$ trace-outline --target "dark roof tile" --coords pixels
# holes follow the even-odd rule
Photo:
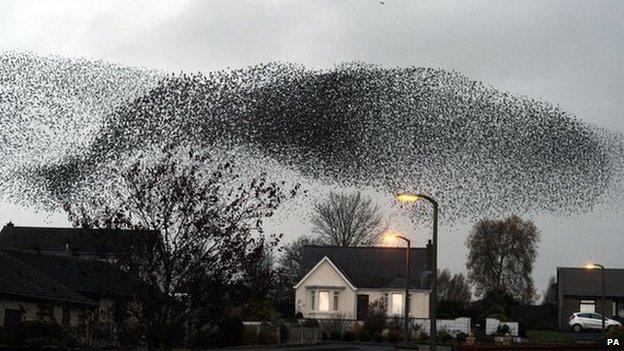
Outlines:
[[[331,246],[307,246],[303,248],[302,275],[306,274],[322,259],[327,256],[356,288],[395,288],[400,282],[404,282],[405,256],[405,248],[373,247],[351,247],[347,248]],[[410,285],[415,288],[426,289],[427,253],[427,248],[412,248],[410,259]]]
[[[563,295],[574,296],[602,296],[602,277],[600,269],[573,268],[561,267],[557,267],[558,283],[558,288]],[[605,296],[624,297],[624,269],[605,269]]]
[[[54,279],[22,262],[4,252],[0,252],[0,294],[18,297],[24,297],[37,300],[84,305],[94,305],[94,302],[68,288]]]

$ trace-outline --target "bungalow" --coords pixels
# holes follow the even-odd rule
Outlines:
[[[565,330],[568,326],[568,319],[571,314],[575,312],[594,313],[602,314],[602,273],[600,269],[557,267],[558,318],[559,328]],[[605,269],[605,304],[604,309],[606,317],[624,317],[624,269]]]
[[[306,246],[303,250],[302,259],[302,279],[294,286],[296,312],[302,314],[304,318],[329,319],[333,318],[354,319],[360,320],[364,319],[371,303],[380,303],[386,310],[388,316],[403,316],[405,302],[405,248],[375,247],[347,247]],[[428,248],[411,248],[410,253],[410,291],[408,311],[411,318],[428,318],[429,304],[429,290],[427,286],[429,254]]]
[[[107,234],[103,231],[68,228],[18,227],[9,222],[0,232],[0,326],[14,325],[24,321],[35,320],[54,321],[66,327],[82,327],[92,321],[107,323],[127,318],[126,307],[135,300],[138,284],[133,284],[128,275],[111,263],[112,246],[101,246],[101,238]],[[131,232],[119,230],[128,238]]]

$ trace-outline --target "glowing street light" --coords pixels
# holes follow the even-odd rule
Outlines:
[[[416,202],[423,199],[431,203],[433,207],[433,222],[432,247],[431,287],[429,305],[430,329],[430,350],[435,351],[437,347],[437,276],[437,254],[438,242],[437,238],[438,228],[438,202],[430,196],[423,194],[400,193],[395,196],[396,200],[400,202]]]
[[[585,268],[590,269],[601,269],[602,281],[602,298],[601,302],[602,306],[601,308],[602,312],[601,311],[602,317],[602,325],[601,330],[603,338],[604,338],[605,334],[605,317],[606,319],[605,312],[605,268],[603,265],[596,263],[588,263],[585,267]]]
[[[408,310],[409,302],[409,273],[410,259],[411,241],[397,232],[393,231],[389,231],[383,236],[383,240],[387,242],[394,242],[397,240],[402,240],[406,242],[405,267],[405,290],[404,307],[403,305],[404,313],[404,340],[407,345],[409,338],[408,334],[409,332],[409,308]]]

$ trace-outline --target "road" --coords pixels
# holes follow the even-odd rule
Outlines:
[[[282,347],[277,347],[273,348],[269,347],[254,348],[252,347],[232,348],[228,348],[225,350],[232,351],[236,350],[241,351],[257,350],[268,351],[384,351],[415,350],[417,349],[406,349],[393,346],[395,345],[383,344],[382,345],[371,343],[338,343],[334,344],[328,343],[327,344],[304,346]],[[451,351],[451,347],[443,346],[438,346],[437,350],[442,351]],[[418,351],[428,351],[429,349],[428,345],[419,345]]]

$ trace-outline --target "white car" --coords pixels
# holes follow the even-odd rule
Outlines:
[[[588,313],[576,312],[570,316],[568,325],[575,332],[580,332],[584,330],[595,329],[602,329],[602,315],[595,313]],[[613,319],[605,318],[605,329],[610,330],[618,326],[621,326],[621,323]]]

